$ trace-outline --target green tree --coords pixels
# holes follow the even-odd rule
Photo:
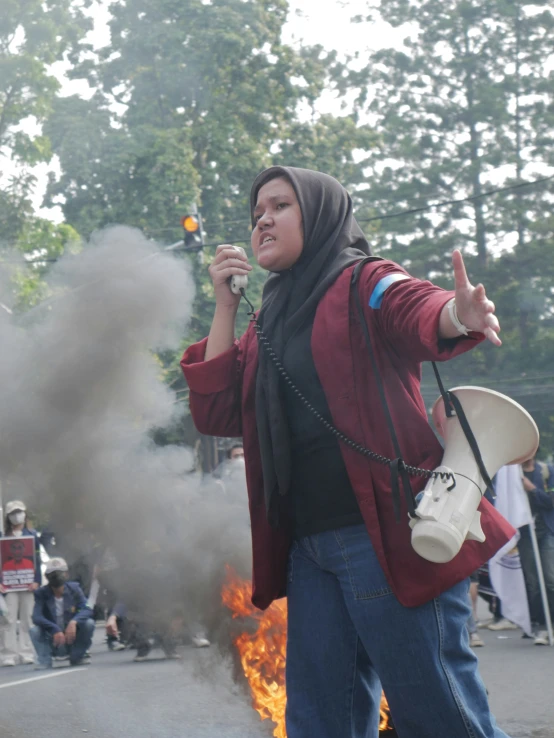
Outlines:
[[[50,156],[49,142],[45,136],[29,134],[19,128],[21,122],[31,117],[41,124],[50,112],[52,104],[60,85],[50,66],[66,58],[75,61],[81,50],[80,45],[83,36],[91,27],[91,20],[84,15],[83,10],[92,4],[91,0],[25,0],[3,0],[0,21],[0,146],[9,148],[12,156],[26,163],[48,160]]]
[[[124,121],[117,120],[106,99],[99,91],[90,101],[77,96],[62,98],[57,101],[53,115],[45,125],[45,130],[52,141],[53,149],[59,156],[63,172],[59,182],[52,178],[48,188],[47,201],[49,205],[60,203],[66,220],[87,238],[94,230],[110,224],[121,223],[138,227],[156,236],[158,229],[173,224],[168,233],[174,237],[178,232],[180,217],[198,193],[196,173],[192,165],[192,152],[187,129],[178,127],[162,128],[146,123],[130,130]]]
[[[323,90],[337,86],[337,56],[318,47],[295,49],[284,44],[281,37],[288,10],[287,0],[182,0],[134,0],[133,4],[118,0],[110,4],[111,45],[98,52],[98,56],[72,68],[71,77],[85,77],[96,93],[89,101],[76,97],[60,99],[44,130],[60,160],[62,175],[48,185],[47,204],[60,203],[66,220],[86,237],[92,230],[116,222],[140,227],[160,243],[173,243],[182,237],[179,221],[194,200],[201,209],[206,235],[205,262],[212,257],[216,244],[236,240],[249,247],[248,199],[251,184],[258,171],[276,162],[325,169],[352,188],[363,182],[363,158],[355,155],[375,142],[370,126],[359,124],[355,116],[316,116],[305,122],[299,114],[300,107],[313,110]],[[205,265],[192,260],[198,293],[187,341],[207,334],[213,311],[213,291]],[[163,356],[167,381],[180,392],[187,393],[176,356]],[[265,275],[256,269],[250,277],[249,296],[258,305]],[[240,330],[246,327],[247,316],[241,312]]]
[[[348,74],[348,83],[360,86],[356,112],[371,115],[381,142],[370,154],[369,188],[358,193],[362,218],[420,208],[446,200],[468,199],[442,207],[383,220],[372,236],[379,253],[404,264],[415,274],[451,286],[450,252],[457,247],[463,249],[472,281],[483,281],[496,304],[502,325],[504,346],[499,352],[485,344],[443,368],[448,384],[479,382],[506,392],[532,409],[551,444],[554,440],[550,425],[554,404],[549,385],[554,355],[551,284],[553,279],[554,231],[549,205],[552,181],[487,197],[486,191],[541,177],[545,165],[554,166],[552,152],[554,97],[549,63],[554,57],[554,15],[550,2],[517,0],[492,0],[486,3],[469,0],[384,0],[371,10],[370,20],[377,15],[397,28],[408,22],[403,49],[383,49],[371,55],[364,70]],[[426,374],[425,389],[429,403],[436,394],[436,383]]]
[[[49,220],[30,215],[26,219],[12,248],[6,255],[8,271],[11,276],[11,302],[14,312],[20,314],[35,306],[52,294],[45,278],[51,264],[64,253],[77,253],[81,248],[80,235],[70,226],[64,223],[56,224]]]
[[[82,38],[93,25],[84,12],[92,4],[91,0],[4,0],[0,15],[0,171],[4,169],[1,159],[11,159],[10,168],[16,173],[4,179],[0,194],[0,259],[13,261],[17,252],[34,253],[47,259],[59,254],[59,249],[68,239],[68,226],[55,227],[47,221],[35,218],[33,213],[32,196],[36,180],[29,167],[41,161],[48,161],[52,156],[50,142],[41,127],[52,110],[60,84],[51,66],[58,62],[75,63],[80,54],[87,49]],[[32,305],[45,294],[45,286],[41,277],[47,262],[25,268],[23,258],[13,274],[13,291],[12,300],[17,310]],[[73,241],[76,234],[70,228]]]
[[[445,271],[445,260],[455,245],[476,254],[481,271],[485,268],[495,242],[490,235],[497,232],[494,215],[498,202],[506,202],[513,217],[513,198],[483,199],[484,192],[497,184],[500,175],[506,184],[533,173],[533,164],[545,160],[550,133],[544,111],[552,105],[552,93],[543,62],[554,53],[554,17],[546,2],[528,3],[523,0],[495,0],[485,3],[462,0],[391,0],[380,4],[376,12],[395,27],[410,22],[411,30],[402,50],[385,49],[371,55],[367,67],[349,77],[360,85],[359,107],[375,118],[382,144],[373,152],[370,184],[365,197],[369,214],[408,209],[447,199],[474,198],[466,203],[387,222],[377,240],[381,249],[390,249],[395,259],[409,263],[416,272],[424,275]],[[505,176],[500,168],[509,166],[512,170]],[[541,14],[530,12],[540,6],[545,8]]]
[[[9,177],[0,191],[0,255],[14,244],[24,228],[27,218],[31,217],[33,210],[31,199],[32,192],[35,182],[35,177],[28,172],[20,172]]]
[[[297,113],[300,101],[312,106],[331,79],[336,57],[318,48],[297,51],[281,43],[281,34],[288,8],[287,0],[215,0],[210,3],[193,0],[177,3],[170,0],[138,0],[132,3],[112,2],[111,45],[101,52],[98,61],[75,66],[71,76],[85,76],[97,93],[90,102],[77,98],[61,100],[47,127],[63,171],[60,181],[50,183],[48,202],[61,201],[66,219],[86,236],[93,228],[115,221],[137,225],[162,241],[179,238],[179,216],[195,196],[201,207],[210,241],[232,236],[226,224],[239,225],[239,238],[247,224],[247,197],[251,181],[260,169],[287,156],[288,163],[313,163],[311,152],[314,142],[323,147],[327,130],[335,142],[346,145],[343,153],[331,157],[331,147],[327,145],[327,159],[332,161],[334,172],[351,184],[360,180],[363,168],[354,164],[350,152],[367,144],[367,129],[348,119],[344,130],[329,117],[319,119],[314,127],[300,124]],[[303,146],[289,144],[302,137]]]

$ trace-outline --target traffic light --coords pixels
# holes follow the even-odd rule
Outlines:
[[[186,250],[195,251],[201,251],[204,245],[202,233],[201,218],[199,214],[187,214],[181,218],[181,224],[184,230],[184,245]]]

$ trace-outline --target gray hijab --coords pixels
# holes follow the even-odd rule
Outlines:
[[[302,216],[304,244],[301,256],[290,270],[270,274],[264,288],[261,308],[258,320],[278,357],[282,359],[287,343],[296,332],[312,324],[318,304],[325,293],[345,269],[371,253],[367,240],[353,216],[351,198],[342,185],[329,175],[305,169],[275,166],[263,171],[253,183],[250,201],[252,215],[260,188],[269,181],[278,177],[284,177],[291,183],[299,203]],[[274,526],[278,525],[286,506],[283,502],[289,490],[291,471],[291,451],[290,434],[282,397],[283,388],[277,371],[260,346],[256,388],[256,416],[263,471],[265,504],[269,522]]]

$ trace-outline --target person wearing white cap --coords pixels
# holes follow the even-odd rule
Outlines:
[[[67,582],[68,568],[66,561],[59,556],[49,560],[45,573],[49,583],[35,591],[35,602],[32,619],[34,624],[30,631],[31,638],[37,654],[37,662],[36,669],[47,669],[52,667],[52,657],[60,658],[69,657],[71,665],[82,665],[91,662],[86,654],[91,644],[95,626],[91,610],[80,586],[75,582]]]
[[[10,537],[33,536],[35,541],[35,580],[28,586],[28,591],[7,591],[0,582],[0,592],[4,594],[7,610],[8,624],[4,627],[3,638],[3,647],[0,653],[0,666],[15,666],[19,663],[30,664],[34,662],[32,645],[29,633],[34,600],[33,593],[41,584],[41,565],[39,540],[37,532],[27,526],[27,511],[26,506],[21,500],[13,500],[6,503],[4,526],[4,537]]]

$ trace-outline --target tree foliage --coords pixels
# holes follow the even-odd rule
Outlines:
[[[359,210],[368,217],[421,208],[448,200],[463,200],[440,207],[382,220],[372,237],[378,252],[407,266],[415,274],[451,286],[450,254],[455,247],[464,251],[472,282],[483,281],[496,305],[502,323],[504,346],[500,352],[485,345],[444,367],[450,382],[461,380],[490,385],[519,399],[537,414],[543,429],[550,434],[550,416],[554,408],[554,397],[549,388],[553,358],[552,293],[554,242],[553,221],[550,216],[554,181],[488,196],[487,191],[538,179],[554,165],[553,146],[554,124],[554,14],[550,3],[519,0],[492,0],[487,3],[451,0],[385,0],[372,9],[367,21],[379,16],[397,28],[408,23],[402,49],[385,48],[371,55],[365,68],[347,75],[349,83],[358,85],[357,111],[371,117],[381,141],[370,154],[369,188],[359,193]],[[436,386],[429,377],[426,383],[429,399],[436,394]],[[545,378],[534,384],[527,375]]]
[[[288,11],[288,0],[111,0],[110,43],[93,53],[84,42],[89,0],[7,1],[0,27],[0,143],[23,163],[57,155],[62,173],[50,177],[44,204],[61,206],[68,231],[53,231],[31,212],[32,176],[24,170],[0,191],[0,220],[3,243],[44,260],[17,274],[18,308],[24,310],[43,295],[42,275],[53,257],[107,224],[121,223],[139,227],[163,246],[181,239],[180,219],[195,202],[202,212],[207,245],[200,261],[191,256],[197,289],[188,342],[207,334],[213,311],[213,290],[205,268],[219,242],[249,243],[248,197],[251,183],[260,169],[275,163],[317,168],[335,176],[353,192],[357,215],[378,253],[402,263],[414,274],[451,286],[450,252],[461,247],[473,282],[483,281],[496,303],[503,327],[504,349],[483,346],[445,367],[447,382],[468,381],[493,386],[527,402],[547,432],[554,403],[548,388],[554,356],[552,181],[488,196],[487,191],[537,179],[554,165],[554,102],[553,98],[554,16],[548,0],[381,0],[367,10],[368,35],[377,16],[406,31],[405,45],[369,54],[365,65],[340,62],[336,53],[317,46],[290,47],[281,38]],[[69,78],[86,80],[93,95],[62,97],[50,65],[64,57]],[[186,390],[175,355],[159,357],[167,381],[185,397]],[[321,93],[335,93],[340,115],[317,114]],[[250,276],[249,297],[258,305],[266,275],[256,268]],[[38,134],[26,134],[20,124],[31,117],[43,125]],[[436,389],[425,379],[426,398],[435,397]],[[246,311],[240,312],[239,329],[246,327]],[[416,210],[399,218],[381,216]]]
[[[91,21],[82,12],[91,4],[91,0],[76,1],[72,0],[3,0],[0,18],[0,146],[9,146],[12,156],[28,163],[50,159],[51,153],[47,137],[26,133],[19,125],[31,117],[40,123],[47,118],[60,85],[50,66],[56,62],[76,59],[83,36],[91,26]]]
[[[11,159],[11,169],[18,165],[16,173],[5,177],[0,192],[0,257],[11,259],[19,252],[50,258],[60,255],[60,244],[79,238],[70,225],[56,227],[48,221],[35,217],[32,202],[36,178],[29,169],[31,165],[52,159],[51,141],[41,128],[52,112],[61,85],[52,67],[57,63],[74,63],[87,48],[83,38],[93,25],[86,12],[93,2],[88,0],[3,0],[0,15],[0,173],[4,172],[3,160]],[[17,311],[36,304],[45,294],[46,287],[41,277],[49,262],[27,267],[23,258],[13,272],[11,303]]]
[[[193,198],[199,203],[210,242],[229,234],[226,223],[248,222],[247,199],[250,184],[258,171],[277,160],[310,163],[324,147],[330,160],[333,143],[342,145],[333,167],[338,175],[348,174],[353,183],[362,178],[362,167],[352,163],[352,150],[368,145],[368,129],[349,120],[343,130],[337,119],[321,118],[313,125],[299,122],[298,104],[313,105],[330,79],[335,57],[319,48],[296,51],[282,43],[281,34],[288,7],[286,0],[215,0],[210,3],[193,0],[177,3],[172,0],[136,1],[132,3],[112,2],[111,44],[103,50],[95,64],[89,60],[72,70],[73,76],[84,75],[97,94],[89,102],[78,98],[61,100],[46,129],[62,165],[62,177],[50,185],[48,196],[50,203],[60,198],[66,217],[84,236],[97,226],[116,221],[141,226],[155,237],[172,238],[179,237],[179,217]]]
[[[27,221],[34,214],[31,200],[32,190],[36,181],[34,176],[26,171],[9,176],[0,190],[0,251],[8,249],[17,239],[23,230]]]
[[[428,274],[444,271],[444,260],[456,245],[477,256],[480,267],[485,268],[498,240],[514,231],[514,196],[489,200],[482,197],[486,190],[521,179],[538,177],[539,164],[552,163],[552,73],[548,74],[545,61],[554,54],[554,16],[547,3],[528,3],[521,0],[494,0],[485,4],[460,0],[390,0],[379,5],[378,14],[394,26],[411,24],[402,49],[384,49],[372,55],[365,69],[349,76],[359,84],[358,106],[374,118],[382,140],[372,155],[371,186],[364,199],[377,212],[409,209],[443,200],[467,198],[471,201],[387,223],[378,242],[381,249],[390,249],[395,259],[412,262],[416,271]],[[499,219],[499,202],[505,202],[511,221]],[[520,197],[535,197],[535,190],[521,191]],[[532,14],[528,9],[543,5],[543,12]]]
[[[293,49],[281,40],[289,4],[284,0],[213,0],[210,4],[199,0],[136,0],[132,3],[117,1],[110,4],[111,43],[92,62],[89,58],[72,70],[72,77],[85,77],[96,93],[89,101],[78,97],[60,99],[44,128],[61,163],[62,175],[48,184],[47,203],[60,203],[67,221],[86,237],[94,229],[116,222],[137,226],[163,244],[175,242],[183,236],[178,222],[194,200],[201,209],[208,245],[203,258],[210,260],[217,242],[240,241],[248,248],[249,236],[248,200],[251,183],[260,170],[274,163],[323,168],[352,187],[363,181],[363,157],[356,159],[355,151],[370,148],[375,141],[370,126],[360,125],[354,117],[300,116],[300,109],[312,110],[323,90],[333,85],[336,57],[320,47]],[[188,341],[207,334],[215,301],[205,265],[193,260],[198,290]],[[250,277],[249,295],[258,304],[265,276],[257,269]],[[164,357],[173,386],[184,390],[176,357]],[[247,320],[243,314],[239,328],[245,328]]]
[[[213,289],[206,268],[218,242],[239,242],[249,249],[249,189],[259,170],[276,163],[317,168],[330,172],[352,189],[363,184],[367,151],[376,143],[372,128],[353,115],[318,115],[317,102],[322,93],[344,86],[336,54],[319,46],[292,48],[281,41],[289,7],[287,0],[113,0],[110,4],[110,43],[93,53],[83,38],[91,23],[86,14],[92,0],[30,0],[24,3],[7,0],[0,27],[0,143],[15,161],[28,165],[57,156],[60,173],[50,175],[44,205],[62,207],[65,223],[57,227],[35,216],[30,202],[35,179],[25,169],[0,191],[0,221],[4,259],[14,260],[10,305],[22,313],[49,296],[45,275],[52,261],[100,228],[116,222],[138,227],[163,246],[181,239],[180,219],[195,203],[201,210],[207,244],[201,260],[191,257],[197,289],[188,342],[208,332],[214,305]],[[63,96],[51,65],[64,59],[68,77],[86,81],[93,94]],[[183,400],[187,391],[178,364],[179,355],[160,355],[160,371]],[[259,305],[266,274],[256,268],[249,278],[249,297]],[[181,440],[182,429],[158,431],[156,441]],[[247,328],[246,308],[239,313],[238,331]],[[192,429],[187,427],[187,442],[194,443]]]

